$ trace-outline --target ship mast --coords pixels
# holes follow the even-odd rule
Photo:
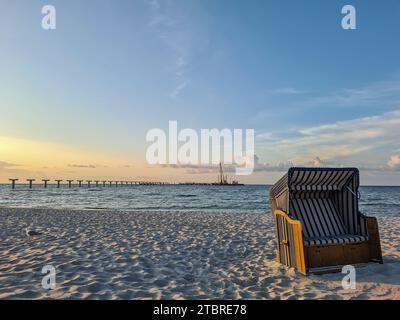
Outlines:
[[[232,178],[227,175],[229,174],[224,174],[222,163],[221,161],[219,164],[219,173],[217,182],[212,185],[240,185],[236,179],[232,179]]]
[[[223,175],[222,162],[220,162],[220,183],[222,186],[223,182]]]

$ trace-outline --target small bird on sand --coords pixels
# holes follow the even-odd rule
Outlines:
[[[29,237],[38,236],[42,234],[41,232],[34,230],[30,228],[26,228],[25,231],[25,232],[28,238]]]

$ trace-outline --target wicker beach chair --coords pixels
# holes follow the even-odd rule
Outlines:
[[[279,262],[304,274],[333,272],[341,270],[343,265],[366,263],[371,261],[383,263],[377,221],[375,217],[366,217],[358,211],[359,170],[355,168],[291,168],[286,175],[282,178],[270,189],[270,205],[274,213],[278,245],[277,252],[277,258]]]

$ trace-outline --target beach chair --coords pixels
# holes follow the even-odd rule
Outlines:
[[[274,214],[277,239],[277,260],[288,267],[292,267],[302,274],[315,273],[324,273],[340,271],[344,265],[352,265],[373,262],[383,263],[377,221],[375,217],[367,217],[360,213],[358,209],[359,191],[359,171],[355,168],[291,168],[286,175],[282,178],[270,189],[270,205]]]

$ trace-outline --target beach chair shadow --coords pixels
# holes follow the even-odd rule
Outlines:
[[[302,274],[315,273],[324,273],[341,271],[342,266],[373,262],[383,263],[380,242],[377,220],[373,217],[366,217],[358,211],[359,170],[355,168],[291,168],[286,175],[282,178],[270,189],[270,205],[274,214],[278,246],[277,251],[277,260],[288,267],[292,267]]]

